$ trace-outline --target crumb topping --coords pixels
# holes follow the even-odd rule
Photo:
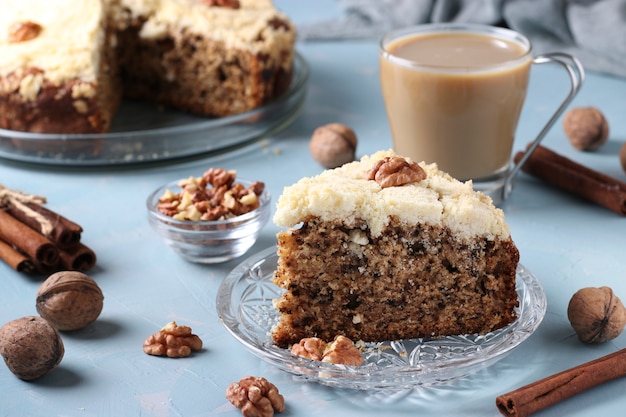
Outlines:
[[[381,151],[369,156],[365,156],[359,161],[346,164],[336,169],[328,170],[317,176],[303,178],[296,183],[285,188],[278,201],[274,221],[276,225],[283,227],[293,227],[312,218],[319,218],[323,221],[340,220],[350,228],[365,220],[373,236],[379,236],[392,217],[405,224],[422,223],[447,227],[464,238],[483,237],[490,239],[497,237],[508,238],[510,233],[502,211],[494,206],[490,197],[473,190],[471,181],[461,182],[439,170],[436,164],[418,163],[427,174],[423,180],[398,186],[383,188],[375,181],[368,179],[368,172],[379,161],[387,157],[398,157],[393,151]]]

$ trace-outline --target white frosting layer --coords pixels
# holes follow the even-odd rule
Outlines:
[[[324,221],[341,221],[350,227],[360,219],[367,223],[373,236],[379,236],[392,216],[407,225],[422,223],[447,227],[461,238],[484,237],[488,239],[511,237],[502,211],[494,206],[490,198],[473,190],[471,181],[463,183],[440,171],[435,164],[419,163],[427,174],[426,180],[397,187],[381,188],[377,182],[367,179],[368,172],[375,162],[387,156],[397,156],[393,151],[382,151],[335,169],[326,171],[315,177],[302,179],[295,184],[285,188],[278,201],[274,221],[278,226],[292,227],[313,217],[318,217]]]
[[[104,40],[104,33],[102,26],[105,16],[103,4],[100,0],[77,1],[73,0],[24,0],[20,1],[10,0],[0,0],[0,76],[9,74],[22,68],[35,67],[45,71],[48,79],[56,83],[64,81],[70,73],[71,77],[92,81],[96,80],[101,47]],[[10,43],[8,37],[11,24],[27,21],[39,24],[43,28],[36,38],[24,42]]]

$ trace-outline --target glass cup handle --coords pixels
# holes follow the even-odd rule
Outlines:
[[[547,123],[528,147],[519,161],[515,164],[506,177],[502,191],[502,199],[506,200],[512,191],[513,185],[513,180],[515,176],[557,120],[579,91],[583,83],[585,76],[584,68],[578,59],[571,55],[559,52],[540,55],[533,59],[534,64],[555,63],[561,65],[567,72],[570,78],[571,85],[569,93]]]

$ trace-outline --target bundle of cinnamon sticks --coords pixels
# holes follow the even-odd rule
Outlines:
[[[81,242],[82,227],[42,205],[46,203],[45,197],[26,194],[0,186],[0,258],[18,272],[47,274],[63,270],[74,270],[83,271],[92,268],[96,262],[95,252]]]

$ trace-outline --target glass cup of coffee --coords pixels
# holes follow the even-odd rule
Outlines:
[[[435,162],[440,169],[463,181],[472,180],[474,188],[492,197],[496,205],[502,203],[512,190],[512,179],[579,90],[584,79],[584,69],[575,57],[560,52],[533,57],[531,44],[527,38],[511,29],[473,24],[444,23],[423,25],[391,31],[381,39],[379,54],[381,87],[392,135],[393,146],[395,151],[416,161]],[[517,164],[511,162],[515,133],[526,96],[531,66],[544,63],[555,63],[563,67],[570,79],[571,87],[568,95],[529,146]]]

